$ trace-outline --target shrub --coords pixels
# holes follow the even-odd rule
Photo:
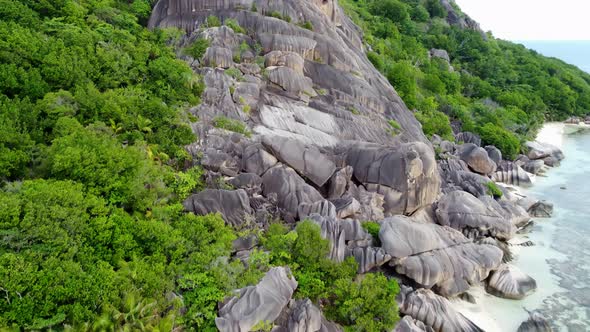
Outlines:
[[[373,244],[378,247],[382,246],[381,245],[381,242],[379,237],[380,225],[379,223],[371,221],[367,221],[362,224],[362,225],[365,230],[373,237]]]
[[[250,137],[252,133],[248,129],[246,125],[242,122],[238,120],[231,119],[224,116],[219,116],[214,118],[212,123],[214,127],[227,130],[245,135],[245,136]]]
[[[495,125],[491,123],[486,123],[477,130],[484,144],[496,146],[502,153],[508,159],[512,160],[516,157],[520,150],[521,146],[520,141],[516,135],[501,127]]]
[[[192,57],[195,59],[200,60],[204,55],[207,49],[210,45],[210,42],[206,39],[202,38],[198,38],[200,39],[195,40],[191,45],[185,48],[184,47],[183,53]]]
[[[308,30],[313,31],[313,26],[311,22],[309,21],[305,21],[303,22],[299,22],[298,25],[299,26]]]
[[[494,197],[495,198],[500,198],[503,196],[503,192],[501,190],[494,182],[491,181],[486,184],[487,190],[487,194]]]
[[[440,136],[445,139],[449,140],[453,140],[453,134],[449,119],[447,115],[439,111],[435,110],[429,111],[420,111],[415,113],[415,115],[418,120],[422,125],[423,132],[428,138],[435,134]]]
[[[233,19],[226,19],[224,23],[227,27],[231,28],[235,33],[239,33],[244,34],[246,33],[245,29],[241,27],[237,21]]]
[[[335,282],[334,288],[330,297],[331,301],[330,305],[326,307],[326,314],[328,318],[348,327],[353,331],[390,331],[399,320],[398,310],[395,299],[399,291],[399,286],[395,280],[388,280],[383,274],[368,274],[360,281],[354,282],[350,279],[340,279]]]
[[[207,17],[206,22],[207,27],[211,28],[212,27],[217,27],[221,26],[221,22],[219,18],[213,15],[211,15]]]
[[[225,74],[226,74],[235,79],[241,79],[243,76],[242,72],[237,68],[235,67],[233,67],[225,70]]]
[[[390,126],[390,130],[389,130],[391,135],[394,136],[398,135],[401,132],[401,128],[400,124],[396,121],[392,119],[391,118],[388,122],[389,126]]]
[[[381,72],[384,68],[384,62],[382,58],[378,53],[371,51],[370,50],[367,54],[367,56],[370,61],[375,67],[377,69]]]

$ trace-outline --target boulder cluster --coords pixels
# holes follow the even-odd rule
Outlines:
[[[226,223],[238,230],[267,227],[270,222],[280,219],[291,225],[308,218],[320,226],[322,237],[330,240],[330,258],[338,262],[352,256],[358,262],[360,274],[379,270],[403,283],[399,306],[404,317],[395,331],[482,331],[475,324],[454,310],[447,299],[464,294],[473,285],[484,284],[490,294],[511,299],[522,298],[536,289],[535,281],[507,263],[510,254],[506,244],[531,217],[550,216],[551,204],[523,197],[494,182],[521,185],[531,184],[530,173],[538,173],[545,167],[555,165],[564,157],[558,149],[537,143],[528,143],[529,153],[513,161],[503,160],[501,152],[493,146],[481,146],[481,139],[473,133],[458,133],[455,143],[435,137],[430,141],[424,136],[419,124],[389,83],[366,58],[360,31],[342,11],[335,0],[233,1],[184,0],[159,0],[148,23],[152,27],[174,26],[187,30],[181,45],[187,46],[199,39],[207,39],[209,46],[201,59],[183,56],[204,79],[205,88],[201,105],[190,110],[195,119],[191,124],[198,139],[186,149],[204,170],[208,189],[190,196],[184,203],[185,210],[196,214],[221,213]],[[277,331],[341,331],[340,327],[326,320],[318,307],[308,300],[293,300],[297,283],[287,267],[277,267],[270,270],[258,284],[237,290],[235,296],[221,303],[216,324],[220,331],[247,331],[266,323],[272,323]],[[227,26],[207,27],[205,23],[209,15],[235,20],[248,33],[238,32]],[[249,237],[236,240],[235,253],[245,258],[257,244],[257,239]],[[361,225],[367,220],[380,224],[379,243]],[[277,11],[290,20],[264,15]],[[456,24],[473,24],[464,18],[456,18]],[[233,126],[220,125],[220,118]],[[432,56],[445,57],[434,50]]]

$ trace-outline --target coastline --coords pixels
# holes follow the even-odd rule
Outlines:
[[[484,330],[488,332],[505,332],[516,331],[521,323],[529,318],[527,310],[532,311],[540,307],[545,299],[553,294],[565,290],[559,286],[559,278],[552,274],[547,259],[563,259],[563,254],[557,252],[551,248],[552,237],[555,233],[555,227],[550,218],[539,221],[543,228],[542,232],[534,228],[530,233],[517,235],[507,243],[516,244],[531,241],[536,245],[531,247],[512,246],[511,250],[515,258],[511,263],[536,280],[539,288],[533,293],[521,300],[510,300],[497,297],[487,293],[482,285],[472,286],[468,293],[475,299],[475,304],[459,299],[450,300],[454,308]],[[590,125],[550,122],[543,125],[535,140],[541,143],[548,143],[562,149],[564,145],[564,139],[566,135],[585,129],[590,128]],[[522,187],[502,185],[510,188],[518,195],[535,197],[531,194],[539,178],[532,177],[533,185],[527,188]],[[545,173],[541,177],[551,176]]]

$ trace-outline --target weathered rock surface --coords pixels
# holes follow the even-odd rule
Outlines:
[[[500,150],[494,146],[486,146],[485,149],[487,152],[490,159],[494,161],[497,165],[502,161],[502,154]]]
[[[262,181],[261,177],[256,174],[252,173],[242,173],[237,176],[227,181],[230,185],[237,189],[243,189],[247,192],[250,197],[255,194],[259,194],[262,190]]]
[[[487,185],[491,180],[488,178],[478,174],[467,171],[452,171],[443,173],[444,184],[443,188],[443,192],[446,193],[453,191],[459,190],[467,192],[477,197],[488,195],[488,189]]]
[[[521,324],[516,332],[552,332],[553,330],[547,320],[542,316],[538,313],[535,312],[530,315],[529,319]]]
[[[461,146],[459,153],[460,157],[474,172],[482,174],[490,174],[496,171],[497,166],[495,162],[489,158],[488,154],[486,150],[472,143],[468,143]]]
[[[185,210],[192,212],[198,215],[204,215],[219,212],[222,216],[226,223],[239,228],[253,219],[248,196],[245,190],[235,190],[231,191],[227,190],[207,189],[191,196],[183,202]]]
[[[341,141],[356,140],[387,144],[398,142],[418,141],[427,142],[416,119],[403,103],[390,84],[374,67],[366,57],[363,47],[361,32],[344,13],[335,0],[322,1],[318,0],[304,1],[256,2],[257,12],[242,9],[251,7],[251,1],[233,0],[224,2],[192,0],[159,0],[155,6],[148,23],[148,27],[178,27],[192,34],[189,40],[195,40],[195,33],[212,41],[203,62],[205,66],[234,67],[232,55],[240,52],[244,61],[252,61],[252,56],[265,56],[267,87],[263,82],[259,87],[261,97],[259,109],[278,108],[281,112],[272,119],[287,118],[293,106],[306,106],[323,118],[321,122],[309,119],[296,125],[292,122],[289,127],[273,127],[263,117],[242,115],[252,122],[255,132],[277,136],[293,136],[305,141],[307,136],[301,133],[301,129],[315,132],[315,144],[325,146]],[[224,94],[230,95],[226,89],[213,88],[206,79],[206,91],[204,101],[223,101],[223,108],[216,108],[223,113],[231,108],[231,112],[238,116],[241,107],[230,107],[228,101],[232,98],[219,98]],[[203,29],[209,15],[218,16],[223,21],[228,18],[234,18],[248,32],[248,36],[236,33],[227,27]],[[396,138],[389,135],[387,122],[389,118],[398,121],[403,131]],[[292,18],[290,22],[263,15],[274,11],[281,12],[283,16]],[[307,21],[313,25],[313,32],[297,25]],[[250,51],[239,50],[243,42],[251,46]],[[362,114],[350,114],[349,106],[359,110]],[[258,43],[263,47],[257,55],[253,46]],[[245,70],[248,74],[260,76],[257,70]],[[316,89],[326,92],[317,96]],[[240,69],[245,64],[237,64]]]
[[[538,174],[543,168],[545,164],[544,160],[535,160],[527,162],[521,167],[525,170],[530,173],[534,174]]]
[[[414,291],[408,292],[402,289],[402,302],[400,306],[400,312],[422,322],[427,326],[438,332],[455,332],[459,331],[466,332],[482,332],[484,331],[460,313],[454,310],[450,302],[446,299],[433,293],[432,291],[425,289],[419,289]]]
[[[508,184],[522,186],[529,186],[533,183],[528,173],[515,163],[504,161],[499,164],[497,171],[492,175],[492,180],[503,183]]]
[[[529,159],[534,160],[542,159],[548,157],[553,157],[558,160],[563,160],[564,156],[561,150],[557,147],[547,143],[533,142],[526,142],[525,146],[528,150],[527,155]]]
[[[486,291],[489,293],[499,297],[510,299],[520,300],[537,289],[537,285],[535,280],[521,271],[521,270],[514,266],[506,264],[502,264],[497,270],[492,272],[486,286]]]
[[[552,216],[553,212],[553,204],[549,202],[545,201],[538,201],[528,208],[528,213],[529,213],[531,217],[540,218],[549,218]]]
[[[399,216],[386,219],[381,223],[379,236],[384,250],[394,258],[389,264],[395,266],[397,272],[412,279],[425,288],[434,288],[441,294],[447,296],[454,296],[467,290],[471,285],[486,279],[490,271],[498,267],[502,259],[502,251],[495,246],[475,244],[458,232],[450,228],[432,224],[419,224],[408,218]]]
[[[302,204],[311,204],[325,200],[322,195],[314,188],[306,183],[293,169],[283,165],[277,165],[265,172],[262,178],[263,184],[263,193],[266,197],[274,193],[277,197],[277,201],[279,208],[283,209],[285,221],[291,222],[298,219],[299,207]]]
[[[254,144],[249,146],[245,149],[244,154],[242,161],[242,168],[247,172],[256,174],[260,176],[266,172],[270,168],[276,165],[278,161],[274,156],[265,150],[261,144]]]
[[[365,273],[377,267],[381,266],[390,261],[392,257],[388,254],[381,248],[367,247],[358,247],[350,249],[347,248],[346,257],[353,256],[358,264],[358,273]]]
[[[376,146],[364,146],[351,148],[348,152],[346,163],[354,168],[354,177],[360,182],[364,184],[369,191],[376,192],[384,196],[384,207],[386,215],[405,214],[411,214],[419,208],[432,203],[437,197],[440,186],[440,180],[433,154],[432,149],[422,143],[412,143],[403,145],[395,149]]]
[[[434,330],[429,326],[427,326],[423,323],[414,319],[409,316],[404,316],[397,324],[395,328],[392,332],[433,332]]]
[[[473,133],[469,132],[462,132],[455,135],[455,140],[460,143],[467,144],[471,143],[479,147],[481,146],[481,138],[477,135]]]
[[[451,227],[458,230],[471,237],[472,231],[475,231],[475,236],[483,236],[490,235],[497,238],[505,240],[512,238],[516,231],[514,225],[502,215],[486,204],[469,193],[460,191],[455,191],[446,195],[438,201],[436,210],[437,222],[442,225]]]
[[[336,324],[326,320],[319,309],[308,299],[302,300],[291,300],[285,311],[288,317],[282,322],[273,328],[272,332],[339,332],[343,331],[341,327]]]
[[[289,302],[293,293],[297,286],[297,282],[291,274],[290,269],[283,267],[275,267],[270,270],[257,285],[246,287],[237,291],[237,295],[230,299],[219,308],[219,317],[215,319],[217,328],[223,332],[235,332],[250,331],[252,327],[261,322],[274,322],[279,316],[285,307]]]
[[[332,176],[336,170],[335,164],[314,146],[307,146],[297,140],[278,137],[264,137],[262,141],[263,145],[275,156],[281,161],[294,169],[300,174],[321,188]]]

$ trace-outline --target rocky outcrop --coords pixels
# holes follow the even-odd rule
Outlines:
[[[241,189],[232,191],[226,190],[207,189],[197,194],[192,195],[183,202],[185,210],[192,212],[198,215],[204,215],[219,212],[227,224],[237,228],[241,228],[249,222],[253,220],[252,211],[246,191]]]
[[[434,331],[431,327],[426,325],[422,322],[414,319],[409,316],[404,316],[397,324],[395,328],[392,332],[432,332]]]
[[[257,285],[244,288],[236,291],[236,295],[220,306],[219,313],[219,317],[215,320],[217,328],[222,332],[235,332],[250,331],[255,326],[261,322],[274,322],[279,316],[285,307],[289,302],[293,293],[297,286],[297,282],[292,275],[288,268],[280,267],[275,267],[268,272]]]
[[[473,133],[469,132],[462,132],[455,135],[455,140],[461,144],[473,144],[480,148],[481,145],[481,138],[477,135]]]
[[[400,307],[400,312],[411,317],[438,332],[454,332],[458,331],[467,332],[482,332],[484,331],[460,313],[454,310],[450,302],[446,299],[433,293],[432,291],[425,289],[419,289],[414,291],[402,289],[402,301]]]
[[[357,146],[348,150],[346,163],[354,168],[354,177],[366,187],[368,191],[376,192],[384,196],[384,207],[386,215],[405,214],[410,214],[422,207],[431,203],[436,199],[440,186],[440,178],[436,166],[432,149],[422,143],[411,143],[402,145],[398,148],[388,148],[380,146]]]
[[[493,161],[498,165],[503,160],[502,158],[502,154],[500,150],[494,146],[488,146],[490,145],[486,146],[485,145],[485,149],[488,154],[489,158]]]
[[[526,172],[531,173],[536,175],[537,174],[542,170],[545,164],[544,160],[533,160],[525,163],[522,167]]]
[[[528,208],[528,213],[529,213],[531,217],[540,218],[549,218],[552,216],[553,212],[553,204],[549,202],[545,201],[538,201]]]
[[[393,257],[389,264],[395,266],[397,272],[406,276],[425,288],[434,288],[441,294],[447,296],[454,296],[467,290],[471,285],[486,279],[490,271],[498,267],[502,259],[502,251],[495,246],[475,244],[458,232],[448,227],[442,227],[435,224],[423,224],[417,223],[408,218],[399,216],[386,219],[381,223],[379,236],[384,250]]]
[[[262,141],[264,146],[275,156],[281,161],[291,167],[304,177],[308,179],[317,186],[321,187],[330,179],[336,170],[335,164],[314,146],[307,146],[297,140],[278,137],[264,137]]]
[[[298,219],[299,208],[301,204],[311,204],[325,200],[322,195],[314,188],[305,182],[293,169],[283,165],[277,165],[266,171],[262,177],[263,185],[263,193],[265,196],[276,195],[279,208],[283,211],[284,221],[292,222]]]
[[[320,226],[322,238],[330,240],[330,249],[328,257],[337,262],[341,262],[347,257],[353,256],[358,264],[358,273],[365,273],[390,261],[391,256],[381,248],[372,247],[372,240],[371,235],[366,232],[359,221],[349,220],[340,220],[333,218],[316,215],[310,216],[310,219]]]
[[[489,158],[488,154],[486,150],[472,143],[468,143],[461,146],[459,153],[461,159],[468,165],[470,169],[477,173],[486,175],[491,174],[496,171],[497,166],[495,162]]]
[[[507,184],[521,186],[528,186],[532,185],[532,181],[528,173],[515,163],[506,161],[502,161],[498,167],[497,171],[492,175],[492,180],[497,182],[501,182]]]
[[[526,142],[525,146],[528,150],[527,157],[532,160],[536,160],[543,159],[547,157],[553,157],[559,160],[563,160],[564,156],[561,150],[557,147],[547,143],[533,142]]]
[[[454,191],[444,196],[437,204],[436,210],[437,222],[444,226],[449,226],[462,232],[472,238],[489,235],[504,240],[512,238],[516,231],[514,225],[501,214],[490,206],[489,202],[486,204],[469,193],[460,191]]]
[[[547,320],[541,315],[538,313],[534,312],[530,314],[529,319],[521,324],[516,332],[552,332],[553,330]]]
[[[322,314],[319,308],[314,305],[309,299],[302,300],[291,300],[284,313],[288,316],[286,320],[272,329],[273,332],[340,332],[344,331],[341,327],[334,323],[327,321]]]
[[[242,161],[242,168],[247,172],[256,174],[260,176],[266,172],[270,168],[276,165],[278,161],[274,156],[265,150],[261,144],[252,144],[245,149]]]
[[[489,293],[499,297],[510,299],[520,300],[537,289],[537,285],[535,280],[521,271],[517,267],[503,263],[496,271],[493,271],[488,281],[487,280],[486,291]]]

